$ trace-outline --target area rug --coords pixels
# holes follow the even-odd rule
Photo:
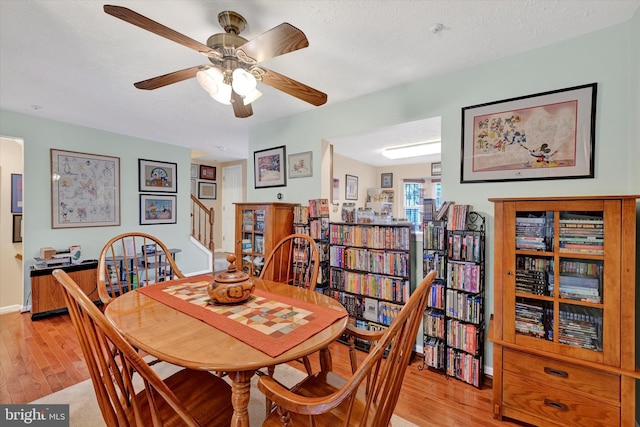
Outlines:
[[[101,415],[91,381],[87,380],[29,403],[36,404],[69,404],[70,427],[101,427],[106,425]],[[264,397],[257,387],[257,376],[253,376],[251,384],[251,396],[248,409],[251,427],[260,427],[265,417],[265,402]],[[287,386],[292,386],[304,378],[305,373],[286,365],[278,365],[275,372],[275,378]],[[180,369],[179,367],[163,362],[153,365],[154,368],[163,379]],[[392,421],[393,427],[417,427],[416,425],[394,415]]]

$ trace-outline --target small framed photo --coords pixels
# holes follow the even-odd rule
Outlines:
[[[433,162],[435,163],[431,163],[431,176],[441,176],[441,162]]]
[[[345,177],[345,200],[358,200],[358,177],[356,176],[346,174]]]
[[[190,167],[190,178],[193,179],[197,179],[198,177],[198,165],[196,164],[191,164]]]
[[[166,192],[173,193],[177,192],[177,163],[156,161],[144,159],[139,159],[139,191]]]
[[[381,176],[381,188],[393,188],[393,174],[391,173],[382,173]]]
[[[197,180],[194,178],[193,177],[190,181],[190,193],[195,196],[197,196]]]
[[[22,238],[22,216],[23,215],[19,214],[17,215],[13,215],[12,242],[15,243],[19,243],[23,241]]]
[[[177,222],[176,211],[176,195],[163,195],[141,194],[140,197],[140,225],[163,224],[174,224]]]
[[[11,174],[11,213],[22,213],[23,211],[22,207],[23,203],[22,177],[22,174]]]
[[[216,179],[216,167],[204,165],[200,165],[200,171],[199,178],[201,179],[215,181]]]
[[[481,104],[462,108],[462,165],[460,183],[528,180],[594,178],[594,162],[597,82],[583,85]]]
[[[217,197],[217,183],[199,182],[198,191],[198,199],[208,199],[215,200]]]
[[[312,151],[299,153],[288,155],[289,171],[289,178],[296,178],[309,177],[313,176],[312,169]]]
[[[254,184],[255,188],[262,188],[286,186],[286,157],[285,159],[286,150],[285,146],[274,147],[274,148],[256,151],[254,153]]]

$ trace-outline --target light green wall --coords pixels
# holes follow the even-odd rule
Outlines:
[[[0,109],[0,135],[24,139],[24,239],[25,275],[24,306],[30,305],[30,283],[28,267],[33,265],[33,257],[38,256],[40,247],[50,246],[60,250],[75,244],[81,244],[84,259],[96,259],[107,240],[120,233],[138,230],[157,236],[170,247],[182,248],[182,252],[175,257],[184,273],[208,270],[208,257],[190,243],[190,150],[187,148],[140,139],[6,111]],[[50,148],[119,157],[120,158],[121,206],[121,226],[59,229],[51,229]],[[178,163],[177,225],[139,225],[138,158]]]
[[[487,261],[486,275],[487,315],[493,312],[493,205],[486,199],[494,197],[627,194],[640,194],[639,142],[638,77],[640,11],[631,20],[609,28],[546,47],[376,93],[343,103],[324,106],[299,115],[256,126],[250,132],[250,152],[278,145],[286,145],[288,153],[314,149],[314,169],[322,138],[354,134],[401,123],[437,116],[442,117],[442,178],[444,198],[468,204],[487,216]],[[595,161],[595,179],[460,184],[461,107],[585,84],[598,82]],[[320,197],[320,182],[297,180],[284,188],[254,190],[250,174],[248,193],[248,201],[272,200],[277,192],[286,192],[288,202],[304,202],[310,198]],[[487,346],[486,364],[491,367],[493,356],[491,346]]]

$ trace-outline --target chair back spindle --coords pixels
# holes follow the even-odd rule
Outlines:
[[[280,240],[275,246],[273,250],[267,257],[261,273],[260,278],[314,290],[316,286],[319,268],[320,267],[318,247],[315,241],[309,236],[305,234],[292,234]]]
[[[163,242],[155,237],[145,233],[133,232],[116,236],[107,242],[100,253],[98,268],[98,292],[101,300],[106,306],[114,298],[136,288],[163,281],[185,277],[177,265],[170,251]]]

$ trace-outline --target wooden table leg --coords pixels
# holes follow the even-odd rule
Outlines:
[[[250,397],[250,381],[255,372],[253,371],[247,371],[229,372],[228,374],[232,382],[232,404],[234,411],[231,421],[231,427],[250,427],[248,408]]]

